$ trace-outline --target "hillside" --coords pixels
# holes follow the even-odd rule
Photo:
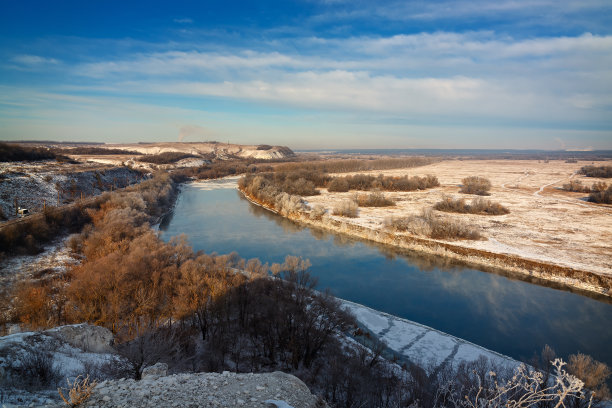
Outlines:
[[[192,154],[198,156],[212,156],[219,159],[238,158],[249,158],[266,160],[287,158],[294,155],[293,151],[287,147],[283,146],[255,145],[244,145],[212,142],[192,143],[170,142],[163,142],[159,143],[118,144],[114,145],[112,144],[98,145],[97,147],[109,149],[121,149],[138,152],[144,154],[158,154],[168,152],[178,152]]]
[[[116,167],[92,163],[64,164],[48,161],[36,162],[0,163],[0,220],[16,218],[15,203],[20,207],[29,209],[31,213],[42,211],[44,205],[49,206],[64,205],[78,199],[100,194],[105,191],[123,187],[137,182],[144,176],[139,172],[126,167]]]

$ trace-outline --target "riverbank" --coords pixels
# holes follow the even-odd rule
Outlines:
[[[494,365],[513,370],[519,366],[520,362],[504,355],[427,326],[373,309],[347,300],[340,299],[343,307],[354,315],[359,325],[385,344],[387,350],[386,357],[395,361],[399,364],[409,365],[416,363],[427,371],[429,375],[439,372],[449,365],[456,366],[462,363],[471,363],[483,358],[487,359]]]
[[[515,255],[488,251],[480,249],[468,248],[446,241],[425,238],[390,232],[380,228],[375,229],[356,224],[349,219],[338,219],[341,217],[325,217],[319,220],[310,218],[309,213],[305,212],[294,212],[280,215],[300,224],[322,229],[381,244],[401,250],[406,250],[431,255],[443,257],[487,269],[496,269],[509,272],[525,279],[536,279],[553,283],[565,287],[578,289],[587,292],[612,298],[612,277],[598,274],[588,271],[525,258]],[[244,196],[251,202],[266,209],[278,214],[276,209],[239,189]]]

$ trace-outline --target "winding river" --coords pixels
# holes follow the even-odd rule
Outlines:
[[[160,227],[164,240],[183,233],[195,249],[222,254],[236,251],[243,258],[258,258],[265,263],[282,262],[287,254],[310,259],[310,273],[318,278],[320,290],[328,288],[336,296],[426,325],[520,360],[529,360],[548,343],[562,357],[578,352],[586,353],[612,367],[612,303],[607,299],[589,297],[581,294],[514,279],[499,273],[485,272],[439,259],[402,253],[370,243],[323,231],[306,228],[255,205],[243,198],[235,188],[236,180],[226,180],[185,184],[173,212],[164,219]]]

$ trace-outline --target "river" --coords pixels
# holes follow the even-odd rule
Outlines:
[[[235,188],[236,179],[185,184],[174,209],[162,222],[160,229],[164,240],[184,233],[195,250],[221,254],[236,251],[243,258],[259,258],[263,263],[283,262],[286,255],[294,255],[309,259],[311,263],[310,273],[319,279],[318,290],[329,289],[335,296],[426,325],[520,360],[527,361],[548,344],[562,357],[581,351],[612,366],[612,304],[609,300],[526,282],[497,273],[486,272],[455,264],[443,259],[401,253],[378,245],[319,230],[304,227],[257,206],[244,199]]]

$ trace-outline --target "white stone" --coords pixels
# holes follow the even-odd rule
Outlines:
[[[144,368],[142,374],[142,379],[148,378],[151,377],[155,378],[156,377],[162,377],[167,375],[168,365],[164,363],[156,363],[155,365]]]

